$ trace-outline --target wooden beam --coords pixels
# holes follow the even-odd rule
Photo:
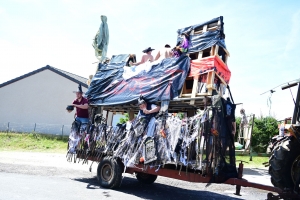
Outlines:
[[[208,25],[205,25],[203,28],[203,32],[207,32]]]
[[[216,45],[215,44],[214,55],[218,55],[219,47],[220,46]]]
[[[207,81],[206,87],[208,90],[208,94],[211,95],[212,95],[212,91],[215,89],[214,86],[215,73],[216,75],[215,71],[210,71],[210,73],[209,71],[207,75],[207,79],[206,83]]]
[[[216,25],[215,27],[211,27],[206,30],[210,31],[214,31],[218,29],[218,27]]]
[[[195,76],[194,79],[192,91],[191,98],[195,98],[197,93],[198,87],[198,83],[199,77],[197,76]],[[195,102],[195,100],[191,100],[190,103],[192,106]]]
[[[186,92],[186,83],[184,80],[183,88],[182,86],[181,92],[179,96],[179,97],[183,97],[181,96],[184,95]]]
[[[228,55],[226,53],[225,58],[225,63],[227,66]]]
[[[213,46],[211,47],[210,56],[213,56],[215,51],[215,46]]]
[[[223,78],[221,77],[216,73],[215,74],[226,87],[227,85],[227,84]]]
[[[203,51],[200,51],[198,54],[198,60],[200,60],[203,56]]]
[[[128,112],[129,118],[130,121],[134,119],[134,111],[133,110],[129,110]]]

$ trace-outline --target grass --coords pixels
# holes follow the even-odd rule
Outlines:
[[[243,161],[244,167],[247,168],[263,168],[264,166],[265,165],[261,164],[269,161],[269,157],[262,157],[254,156],[252,157],[252,161],[250,161],[250,157],[248,156],[236,156],[236,165],[239,166],[239,164],[242,160]]]
[[[50,135],[39,134],[35,133],[1,133],[0,131],[0,151],[26,151],[43,152],[64,153],[66,152],[67,148],[67,144],[68,138],[66,137]]]

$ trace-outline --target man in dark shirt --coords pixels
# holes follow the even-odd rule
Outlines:
[[[149,137],[153,137],[154,132],[155,128],[155,117],[159,111],[160,110],[160,106],[157,106],[153,104],[147,103],[141,95],[139,99],[138,98],[138,103],[140,110],[137,116],[137,119],[144,118],[147,124],[147,136]]]
[[[88,109],[88,100],[82,96],[83,92],[82,93],[81,83],[78,88],[78,91],[76,91],[76,98],[73,102],[72,104],[75,108],[76,106],[76,120],[81,122],[82,123],[88,123],[89,118]]]

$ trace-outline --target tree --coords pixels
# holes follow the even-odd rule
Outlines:
[[[255,118],[254,122],[255,121],[252,133],[252,137],[251,146],[252,146],[254,151],[257,152],[266,152],[266,151],[268,144],[268,143],[272,137],[278,134],[278,123],[276,119],[272,117],[264,117],[262,116],[258,118]]]
[[[122,124],[127,123],[125,122],[129,121],[129,114],[127,113],[125,113],[123,117],[120,118],[119,123]]]
[[[260,153],[266,152],[267,147],[269,142],[272,137],[278,134],[278,123],[276,119],[272,117],[269,116],[265,117],[261,116],[257,118],[255,118],[252,133],[251,145],[254,151]],[[235,137],[235,141],[239,140],[238,139],[239,129],[241,118],[240,117],[236,117],[236,128],[237,128]],[[251,122],[252,121],[248,122],[251,123]]]

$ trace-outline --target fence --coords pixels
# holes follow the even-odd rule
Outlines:
[[[24,133],[33,132],[45,134],[65,135],[67,135],[70,133],[71,125],[54,124],[36,123],[25,123],[7,122],[0,122],[0,131],[5,132],[19,132]]]

